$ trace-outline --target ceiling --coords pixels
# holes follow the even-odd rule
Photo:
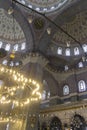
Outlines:
[[[37,0],[27,0],[23,1],[17,0],[23,4],[23,5],[22,7],[19,3],[14,3],[14,13],[10,15],[7,13],[9,8],[12,6],[10,0],[5,1],[8,3],[5,3],[1,0],[0,3],[0,32],[0,40],[5,41],[7,45],[7,43],[9,43],[13,46],[16,42],[19,44],[24,41],[26,41],[26,45],[27,45],[24,51],[20,53],[19,55],[20,51],[14,52],[18,54],[16,54],[16,58],[22,61],[24,66],[30,62],[35,63],[39,63],[44,69],[52,74],[59,73],[61,72],[59,71],[65,71],[65,66],[69,66],[71,71],[72,67],[76,68],[75,64],[77,66],[79,62],[82,61],[82,56],[84,56],[82,45],[87,42],[86,38],[87,36],[87,12],[86,10],[87,6],[87,1],[85,0],[84,1],[84,2],[80,0],[77,1],[67,0],[66,1],[62,0],[51,0],[47,1]],[[58,55],[57,51],[58,47],[62,47],[63,49],[70,48],[71,50],[71,54],[70,56],[66,56],[64,51],[62,55]],[[78,55],[74,55],[73,53],[74,47],[78,47],[80,52],[80,54]],[[37,12],[32,12],[30,8],[31,8],[35,9],[39,7],[42,10],[37,10]],[[51,28],[51,33],[50,36],[47,32],[47,28]],[[62,8],[63,6],[65,7],[60,10],[56,5],[60,4]],[[33,20],[30,24],[29,22],[29,17],[30,19],[32,15],[33,19]],[[68,48],[66,42],[70,42],[70,46]],[[24,8],[23,6],[30,7],[29,8],[28,10]],[[56,6],[55,7],[52,11],[51,7]],[[64,6],[59,3],[64,3]],[[42,9],[47,8],[47,11]],[[74,40],[70,37],[72,37],[77,40]],[[60,28],[64,29],[63,30],[62,32]],[[50,12],[50,15],[48,15],[48,12]],[[28,5],[32,5],[32,7],[31,7]],[[80,45],[79,43],[81,43],[81,47]],[[5,48],[5,46],[2,47]]]
[[[80,74],[84,72],[85,72],[85,67],[87,70],[87,0],[81,1],[83,0],[20,0],[16,0],[12,3],[11,4],[12,0],[6,0],[4,3],[4,0],[0,0],[0,46],[3,41],[3,45],[0,48],[4,48],[7,52],[4,58],[0,58],[0,64],[7,66],[9,66],[5,68],[11,68],[10,72],[9,71],[5,71],[0,77],[0,79],[4,81],[5,84],[7,84],[12,87],[13,84],[18,83],[13,81],[10,82],[12,75],[11,73],[11,78],[7,77],[8,73],[13,72],[11,71],[15,69],[19,77],[17,79],[19,83],[17,84],[20,84],[20,80],[22,76],[18,73],[19,71],[27,77],[29,77],[29,79],[28,80],[24,79],[23,83],[30,80],[31,85],[30,83],[30,88],[26,85],[26,89],[27,87],[31,91],[32,86],[37,82],[34,81],[39,81],[41,88],[45,86],[46,87],[42,89],[46,89],[46,90],[51,92],[52,96],[54,96],[58,95],[59,91],[58,90],[60,86],[61,88],[60,84],[67,83],[69,77],[74,76],[72,77],[77,78],[76,75]],[[14,96],[16,96],[18,100],[21,97],[25,98],[26,92],[28,97],[31,94],[27,92],[27,90],[27,88],[24,94],[20,94],[19,89],[17,92]],[[12,6],[13,8],[13,13],[9,14],[8,15],[8,11]],[[79,54],[74,54],[74,50],[77,47],[79,51]],[[6,45],[7,45],[10,44],[12,49],[6,50]],[[61,54],[57,53],[59,48],[62,48],[62,52]],[[26,43],[26,45],[23,50],[22,48],[22,43]],[[68,55],[66,55],[66,49],[70,49],[70,54],[68,50]],[[14,50],[15,45],[18,45],[18,50]],[[86,45],[85,48],[85,52],[83,48],[84,43]],[[47,32],[48,29],[50,29],[50,33]],[[31,22],[29,22],[30,18],[32,18]],[[70,42],[69,46],[66,44]],[[0,50],[0,55],[1,53],[1,49]],[[6,82],[9,81],[9,84]],[[31,10],[34,9],[33,11]],[[7,74],[4,73],[6,72]],[[31,81],[33,78],[32,82]]]

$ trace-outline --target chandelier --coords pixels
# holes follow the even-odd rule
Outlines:
[[[40,100],[41,98],[40,88],[41,84],[40,84],[35,80],[34,79],[25,77],[22,73],[20,73],[17,71],[11,68],[9,70],[9,67],[4,66],[0,65],[0,76],[4,76],[8,78],[8,81],[10,78],[10,81],[14,82],[14,85],[10,86],[7,86],[3,83],[1,83],[0,88],[0,104],[3,105],[11,105],[11,111],[15,111],[13,110],[16,109],[21,108],[22,109],[28,106],[31,102],[35,102]],[[0,122],[6,122],[10,121],[15,123],[16,119],[9,115],[10,116],[2,116],[4,115],[0,116]],[[15,113],[16,115],[16,112]]]

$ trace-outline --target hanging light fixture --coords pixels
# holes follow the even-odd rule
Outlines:
[[[69,41],[67,42],[66,43],[67,47],[70,47],[70,41]]]
[[[47,31],[48,35],[52,34],[51,33],[51,28],[49,27],[48,26]]]
[[[13,59],[15,58],[15,52],[14,51],[10,54],[10,58]]]
[[[33,21],[33,17],[31,16],[28,17],[28,22],[31,24]]]
[[[14,11],[12,7],[11,6],[8,10],[8,14],[11,15]]]

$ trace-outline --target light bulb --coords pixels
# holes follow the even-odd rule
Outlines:
[[[51,28],[49,26],[47,29],[47,32],[50,36],[51,32]]]
[[[32,16],[29,16],[28,18],[28,22],[31,24],[33,20]]]
[[[70,41],[69,41],[66,43],[67,47],[70,47]]]
[[[8,14],[11,15],[13,12],[14,11],[12,7],[11,6],[8,10]]]

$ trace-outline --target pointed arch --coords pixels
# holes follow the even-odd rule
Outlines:
[[[55,116],[56,117],[53,117],[50,123],[50,130],[62,130],[62,124],[59,118]]]
[[[72,130],[85,130],[86,123],[84,117],[78,114],[75,114],[73,117],[71,123],[72,121],[71,126]]]

